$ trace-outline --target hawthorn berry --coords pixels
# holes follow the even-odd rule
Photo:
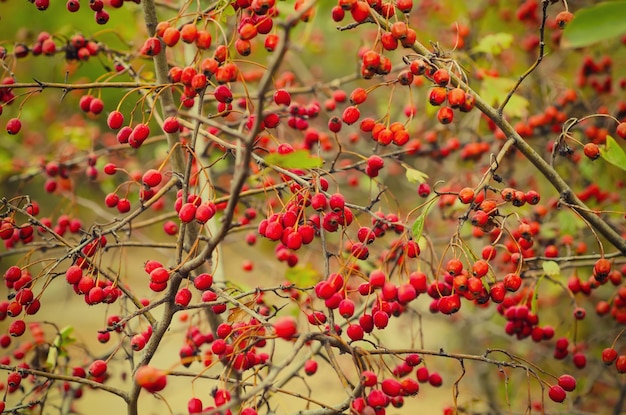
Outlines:
[[[558,378],[558,385],[562,387],[565,391],[569,392],[573,391],[576,387],[576,380],[573,376],[566,374],[562,375]]]
[[[12,118],[7,122],[6,126],[6,129],[9,134],[14,135],[19,133],[21,129],[22,125],[21,121],[17,118]]]
[[[77,12],[80,8],[80,4],[79,0],[68,0],[66,4],[66,7],[69,12]]]
[[[88,372],[90,376],[97,378],[105,374],[107,370],[107,363],[103,360],[98,359],[93,362],[92,363],[89,367]]]
[[[567,24],[574,18],[574,16],[571,12],[567,11],[560,11],[562,12],[558,13],[555,20],[557,25],[560,29],[564,29]]]
[[[610,347],[609,348],[605,348],[602,352],[601,357],[604,364],[608,366],[614,363],[618,357],[618,353],[614,348]]]
[[[276,104],[276,105],[285,106],[289,106],[291,103],[291,96],[289,92],[283,89],[277,89],[273,95],[273,99]]]
[[[589,159],[594,160],[598,159],[600,157],[600,153],[598,145],[594,143],[588,143],[584,145],[583,149],[584,153]]]
[[[141,387],[152,393],[154,393],[163,390],[166,386],[167,382],[167,378],[165,372],[147,365],[145,365],[138,368],[135,374],[135,382]]]
[[[441,87],[444,87],[449,83],[450,79],[450,75],[447,69],[443,68],[439,68],[433,73],[432,78],[435,83],[436,84]]]
[[[440,123],[445,125],[450,123],[453,121],[454,115],[453,111],[450,107],[444,106],[438,110],[437,114],[437,118]]]
[[[625,139],[626,139],[626,122],[623,122],[619,123],[616,129],[616,133],[620,138]]]
[[[566,397],[566,393],[563,387],[559,385],[554,385],[550,387],[548,394],[550,399],[555,402],[560,403],[564,401]]]
[[[297,331],[297,323],[294,317],[290,316],[281,316],[276,319],[272,325],[275,333],[277,337],[287,340],[289,340],[296,335]]]

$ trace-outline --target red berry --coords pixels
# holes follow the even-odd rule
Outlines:
[[[297,323],[294,317],[290,316],[281,316],[276,319],[273,324],[274,331],[277,337],[287,340],[291,339],[297,332]]]
[[[318,363],[314,360],[310,359],[305,362],[304,367],[305,373],[310,376],[316,373],[318,367]]]
[[[432,76],[433,81],[438,85],[442,87],[446,86],[449,82],[450,80],[450,75],[448,71],[448,70],[441,68],[436,70],[434,74]]]
[[[68,0],[66,4],[66,7],[69,12],[77,12],[80,8],[80,4],[79,0]]]
[[[25,320],[14,320],[10,325],[8,331],[10,336],[13,337],[19,337],[23,335],[26,329],[26,325],[24,321]]]
[[[353,106],[348,106],[344,111],[342,117],[343,122],[349,125],[353,124],[358,120],[360,116],[360,112],[357,107]]]
[[[163,121],[163,125],[162,127],[165,132],[171,134],[178,132],[180,129],[180,124],[177,118],[173,116],[167,118]]]
[[[442,106],[438,111],[437,116],[438,120],[440,123],[445,125],[450,123],[453,121],[454,115],[453,111],[450,107]]]
[[[608,366],[614,363],[618,357],[618,352],[613,348],[605,348],[602,352],[602,360],[604,364]]]
[[[616,131],[617,135],[623,139],[626,139],[626,122],[623,122],[619,123],[616,129]]]
[[[273,97],[274,101],[277,105],[285,106],[289,106],[291,103],[291,97],[289,92],[283,89],[280,89],[275,92]]]
[[[121,128],[124,122],[124,117],[122,113],[116,110],[110,113],[107,118],[107,124],[110,129],[117,130]]]
[[[147,186],[150,187],[155,187],[159,185],[161,183],[162,179],[162,175],[159,171],[154,169],[150,169],[145,172],[142,177],[142,183]]]
[[[573,391],[576,387],[576,381],[574,377],[570,375],[566,374],[559,376],[558,382],[559,386],[561,386],[565,391],[569,392]]]
[[[166,387],[167,381],[166,373],[161,370],[146,365],[138,368],[135,374],[135,381],[138,385],[142,387],[148,391],[154,393],[160,391]]]
[[[105,374],[107,370],[107,363],[103,360],[95,360],[90,366],[88,370],[88,373],[93,377],[99,377]]]
[[[7,122],[6,127],[6,129],[9,134],[14,135],[18,133],[21,129],[22,125],[20,120],[17,118],[12,118]]]
[[[564,389],[561,386],[557,385],[553,385],[549,390],[549,396],[551,400],[555,402],[560,403],[564,401],[566,397],[566,393]]]
[[[204,291],[209,290],[213,283],[213,276],[210,274],[206,273],[202,273],[202,274],[197,275],[194,279],[193,283],[195,288],[201,291]]]
[[[574,18],[574,16],[571,12],[567,11],[561,11],[561,12],[557,14],[556,19],[555,18],[558,27],[562,29]]]
[[[583,149],[585,156],[592,160],[595,160],[600,157],[600,152],[597,144],[593,143],[588,143],[584,145]]]

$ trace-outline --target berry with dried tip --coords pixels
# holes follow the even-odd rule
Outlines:
[[[560,29],[564,29],[566,25],[570,22],[571,22],[574,17],[574,16],[571,12],[567,11],[563,11],[556,15],[556,21],[557,25]]]

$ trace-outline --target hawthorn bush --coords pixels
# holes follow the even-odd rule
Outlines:
[[[265,413],[330,414],[440,413],[447,414],[542,413],[623,413],[626,394],[626,339],[621,338],[626,320],[625,241],[626,36],[625,1],[591,4],[549,0],[463,2],[396,0],[220,0],[216,1],[124,0],[32,0],[30,5],[2,1],[0,112],[3,124],[0,217],[2,292],[0,319],[1,413],[99,413],[250,414]]]

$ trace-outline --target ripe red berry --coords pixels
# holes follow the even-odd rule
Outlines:
[[[275,103],[278,105],[285,106],[289,106],[291,103],[291,97],[289,92],[283,89],[278,89],[274,94],[273,98]]]
[[[343,122],[349,125],[353,124],[358,120],[360,116],[360,112],[357,107],[353,106],[348,106],[344,111],[342,117]]]
[[[431,190],[430,186],[426,183],[421,183],[418,187],[418,193],[420,197],[426,197],[430,195],[431,191]]]
[[[115,111],[110,112],[107,118],[107,124],[109,128],[113,130],[117,130],[121,128],[124,122],[124,118],[123,114],[119,111],[115,110]]]
[[[179,219],[184,223],[188,223],[195,219],[196,212],[197,206],[193,203],[186,203],[181,206],[181,207],[178,213]]]
[[[329,206],[332,210],[336,212],[340,212],[344,210],[345,202],[344,196],[340,193],[336,193],[331,195],[328,201],[329,205]]]
[[[559,376],[558,382],[559,386],[561,386],[565,391],[569,392],[573,391],[576,387],[576,380],[573,376],[566,374]]]
[[[215,99],[219,102],[227,104],[231,103],[233,100],[233,96],[231,90],[225,85],[220,85],[215,89],[214,93]]]
[[[450,107],[444,106],[438,110],[437,116],[438,120],[440,123],[445,125],[450,123],[453,121],[454,115],[453,111]]]
[[[142,179],[142,183],[147,186],[150,187],[155,187],[159,185],[161,183],[162,179],[162,175],[158,170],[154,169],[149,169],[143,174]]]
[[[158,55],[161,51],[161,42],[158,38],[154,37],[148,37],[140,50],[140,53],[146,56],[154,56]]]
[[[458,196],[458,197],[461,202],[465,204],[469,204],[470,203],[474,200],[475,194],[473,189],[468,187],[466,187],[460,190]]]
[[[90,112],[97,115],[101,113],[104,107],[104,105],[103,101],[99,98],[92,98],[89,104],[89,112]]]
[[[135,382],[141,387],[145,389],[150,392],[154,393],[160,391],[164,389],[167,383],[167,378],[165,372],[161,370],[146,365],[138,368],[135,374]]]
[[[602,360],[604,364],[608,366],[614,363],[618,357],[618,353],[614,348],[610,347],[611,348],[605,348],[602,352]]]
[[[188,23],[184,25],[183,25],[180,31],[182,40],[186,43],[193,43],[196,39],[198,32],[197,26],[193,23]]]
[[[305,373],[310,376],[316,373],[318,366],[318,362],[312,359],[310,359],[305,362],[304,367]]]
[[[277,337],[287,340],[291,339],[297,332],[297,323],[294,317],[290,316],[281,316],[276,319],[273,324],[274,333],[275,333]]]
[[[24,320],[19,319],[21,320],[15,320],[10,324],[8,332],[11,337],[19,337],[23,335],[26,329],[26,325],[24,321]]]
[[[436,70],[432,76],[433,81],[438,85],[442,87],[446,86],[449,83],[450,79],[450,75],[447,69],[441,68],[440,68]]]
[[[623,122],[619,123],[616,129],[616,133],[620,138],[625,139],[626,139],[626,122]]]
[[[171,134],[178,132],[180,129],[180,124],[177,118],[173,116],[166,118],[163,122],[163,127],[162,127],[165,132]]]
[[[583,149],[585,156],[592,160],[595,160],[600,157],[600,153],[598,145],[594,143],[588,143],[584,145]]]
[[[17,118],[12,118],[7,122],[6,127],[6,129],[9,134],[14,135],[18,133],[21,129],[22,125],[20,120]]]
[[[197,275],[194,279],[193,283],[195,288],[201,291],[205,291],[210,289],[213,283],[213,276],[210,274],[206,273],[202,273],[202,274]]]
[[[93,377],[99,377],[105,374],[107,370],[107,363],[103,360],[95,360],[90,366],[88,370],[88,373]]]
[[[548,394],[551,400],[555,402],[560,403],[564,401],[566,397],[566,393],[564,389],[559,385],[554,385],[550,387],[549,392]]]
[[[431,88],[429,95],[429,100],[430,104],[434,106],[438,106],[442,104],[446,100],[447,94],[446,89],[442,87],[436,87],[432,89]]]
[[[567,11],[561,11],[561,12],[557,14],[556,19],[555,18],[558,27],[562,29],[574,18],[574,16],[571,12]]]
[[[620,355],[620,356],[616,358],[615,363],[618,373],[626,373],[626,355]]]
[[[462,89],[457,87],[450,90],[447,94],[447,101],[451,108],[459,108],[465,103],[465,99],[466,94]]]
[[[77,12],[80,8],[80,4],[79,0],[68,0],[66,4],[66,7],[69,12]]]

